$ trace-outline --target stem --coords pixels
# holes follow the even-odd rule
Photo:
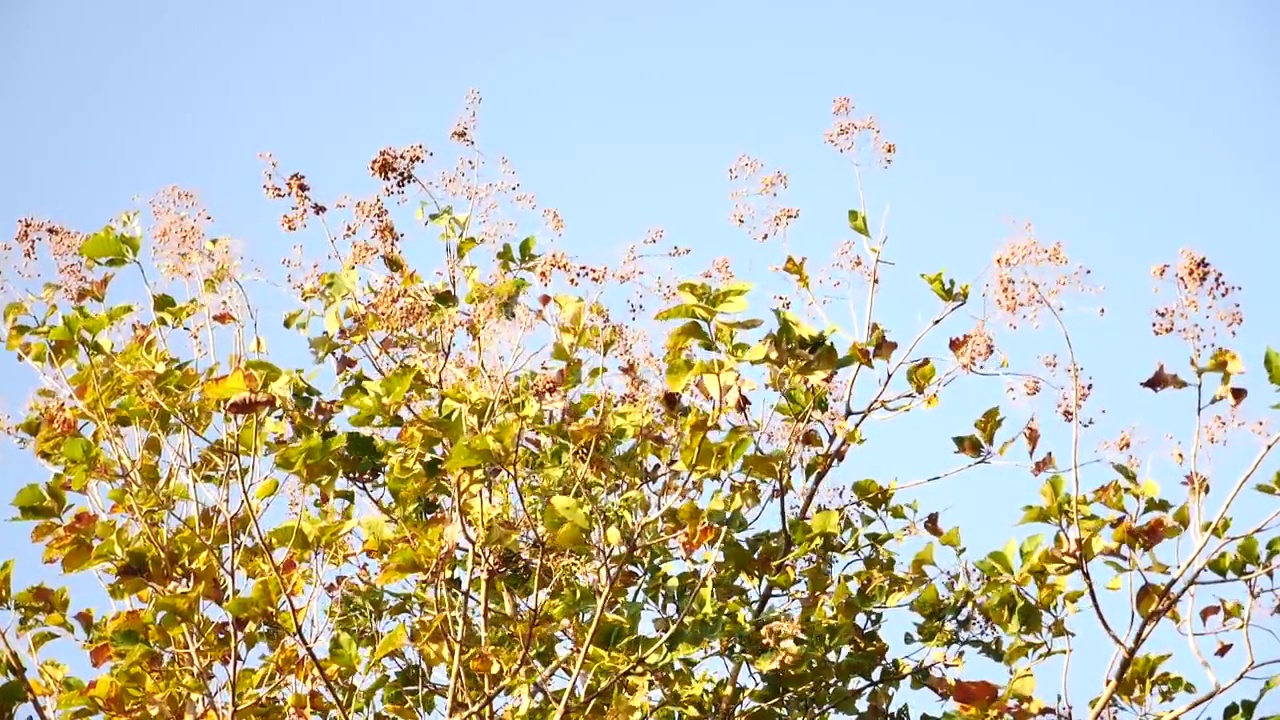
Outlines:
[[[13,648],[5,631],[0,628],[0,641],[5,651],[6,659],[11,666],[11,670],[17,675],[22,684],[28,699],[40,720],[51,720],[40,701],[38,694],[27,676],[25,666],[21,658]]]

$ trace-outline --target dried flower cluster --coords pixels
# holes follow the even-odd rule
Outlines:
[[[37,264],[43,250],[47,251],[55,266],[55,272],[65,297],[73,298],[91,281],[78,255],[78,250],[84,238],[84,234],[49,221],[27,217],[19,219],[13,243],[21,254],[15,268],[21,277],[34,277],[39,271]],[[11,252],[12,246],[5,244],[0,248],[6,255]]]
[[[896,146],[892,143],[884,140],[877,120],[872,116],[861,118],[853,117],[854,107],[850,97],[838,97],[833,101],[832,114],[835,119],[831,128],[826,132],[825,142],[843,155],[854,156],[863,146],[862,139],[866,138],[870,142],[866,143],[877,161],[886,168],[892,164],[896,151]]]
[[[164,276],[201,283],[211,279],[218,286],[237,272],[239,260],[234,243],[227,239],[213,240],[208,235],[208,229],[214,219],[199,202],[194,193],[177,187],[170,187],[161,191],[149,204],[153,221],[150,231],[153,260]]]
[[[1062,312],[1064,295],[1072,291],[1091,293],[1099,290],[1086,282],[1090,270],[1080,265],[1072,266],[1061,243],[1046,244],[1037,239],[1032,224],[1026,223],[1020,236],[1011,239],[994,257],[994,279],[989,283],[988,292],[998,311],[1004,318],[1011,329],[1018,327],[1020,322],[1027,322],[1038,328],[1040,311]]]
[[[797,208],[778,204],[776,200],[789,184],[788,176],[780,170],[765,174],[763,163],[747,155],[741,155],[728,171],[730,181],[741,184],[731,194],[734,204],[730,219],[732,224],[747,231],[752,238],[761,243],[775,237],[785,238],[788,228],[799,218],[800,212]],[[756,207],[761,200],[765,201],[763,207]]]
[[[1223,336],[1234,337],[1244,320],[1241,307],[1233,298],[1239,287],[1227,281],[1225,275],[1210,263],[1204,255],[1189,249],[1182,249],[1176,265],[1163,264],[1152,268],[1152,276],[1156,281],[1171,281],[1174,297],[1170,303],[1155,309],[1152,330],[1156,336],[1178,334],[1190,347],[1194,357],[1199,357],[1214,341]],[[1155,292],[1161,291],[1158,284]]]

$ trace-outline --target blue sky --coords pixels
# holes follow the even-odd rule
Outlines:
[[[224,230],[244,240],[256,258],[278,258],[294,240],[279,233],[275,208],[260,195],[258,151],[272,150],[286,167],[304,169],[321,195],[363,187],[366,163],[379,147],[420,141],[440,147],[469,87],[482,91],[481,139],[488,152],[511,156],[526,186],[565,214],[570,248],[597,254],[642,237],[654,225],[705,259],[728,254],[759,271],[769,261],[728,225],[726,167],[743,151],[788,170],[802,217],[798,245],[818,257],[842,232],[842,218],[857,196],[845,165],[820,142],[833,96],[850,94],[861,111],[874,112],[899,150],[894,168],[869,179],[871,216],[891,202],[890,235],[909,284],[916,273],[945,267],[970,276],[986,262],[1015,220],[1033,220],[1044,238],[1063,240],[1106,287],[1107,322],[1092,324],[1083,352],[1115,428],[1138,421],[1157,442],[1170,407],[1135,387],[1159,358],[1179,362],[1182,350],[1148,337],[1149,267],[1188,245],[1208,253],[1245,291],[1244,358],[1256,369],[1264,344],[1280,345],[1280,328],[1260,312],[1280,305],[1276,211],[1280,193],[1280,7],[1264,2],[881,3],[848,2],[565,3],[173,3],[7,2],[0,12],[0,221],[34,214],[89,229],[162,187],[176,182],[199,192]],[[961,525],[996,516],[977,531],[988,547],[1003,543],[1019,506],[1035,496],[1035,481],[1000,477],[1007,486],[938,489]],[[917,455],[910,437],[888,433],[871,465],[891,475]],[[5,366],[0,392],[8,409],[23,398],[30,384]],[[5,449],[7,487],[15,488],[40,474]],[[959,431],[974,414],[940,414],[929,424]],[[923,304],[889,311],[905,323],[932,309]],[[4,527],[0,542],[24,543],[25,528]]]

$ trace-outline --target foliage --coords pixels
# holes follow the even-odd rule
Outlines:
[[[1178,299],[1157,312],[1156,332],[1185,338],[1194,357],[1184,379],[1160,366],[1144,387],[1196,396],[1182,486],[1163,487],[1136,469],[1125,434],[1102,463],[1081,448],[1090,391],[1064,320],[1066,296],[1085,287],[1059,247],[1022,237],[1000,254],[981,289],[922,267],[919,296],[937,309],[913,334],[884,327],[876,303],[889,266],[883,227],[873,231],[864,203],[847,215],[850,239],[824,268],[788,253],[767,283],[785,283],[770,312],[751,311],[761,294],[721,263],[694,279],[667,284],[644,262],[684,256],[653,234],[615,267],[584,266],[553,246],[564,220],[544,209],[549,234],[520,236],[512,219],[536,206],[507,175],[487,180],[474,146],[474,101],[451,136],[462,147],[458,168],[428,183],[423,147],[383,150],[369,167],[382,190],[348,207],[322,205],[299,173],[280,180],[271,161],[266,191],[291,204],[282,221],[291,232],[318,227],[331,251],[314,269],[294,264],[289,286],[300,305],[282,323],[307,345],[313,363],[289,363],[290,334],[272,333],[230,242],[205,235],[206,216],[181,192],[164,195],[148,232],[134,213],[88,236],[29,219],[19,226],[26,256],[51,258],[57,276],[40,286],[11,273],[6,346],[41,382],[11,434],[49,473],[19,488],[12,505],[55,574],[96,578],[106,597],[45,582],[14,588],[12,559],[0,569],[6,659],[0,704],[9,715],[23,705],[40,718],[635,718],[1180,717],[1214,705],[1225,718],[1257,718],[1280,661],[1264,618],[1275,611],[1280,475],[1263,481],[1264,463],[1280,436],[1270,435],[1235,477],[1209,477],[1205,457],[1244,422],[1243,360],[1209,333],[1234,334],[1229,285],[1194,252],[1168,272]],[[912,483],[856,476],[872,430],[934,408],[960,384],[1014,391],[1021,401],[985,409],[933,444],[957,455],[956,467]],[[993,552],[974,552],[917,491],[1000,466],[1035,475],[1041,496],[1020,518],[1029,531]],[[799,211],[774,204],[787,179],[744,157],[730,175],[744,184],[733,219],[759,239],[785,238]],[[1067,363],[1023,373],[995,346],[998,321],[1048,320]],[[855,162],[870,149],[886,165],[894,147],[840,100],[829,142]],[[422,233],[439,238],[439,273],[427,274],[392,211],[413,200]],[[831,289],[862,304],[844,326],[828,320]],[[1084,642],[1114,653],[1107,668],[1069,663]],[[1264,380],[1280,388],[1280,354],[1267,350]],[[1043,435],[1035,404],[1047,396],[1057,404]],[[994,313],[973,321],[979,293]]]

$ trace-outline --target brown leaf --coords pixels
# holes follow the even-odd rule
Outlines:
[[[1033,476],[1037,476],[1047,471],[1056,469],[1056,462],[1051,452],[1047,452],[1040,460],[1033,462],[1031,470]]]
[[[244,392],[230,399],[226,406],[226,412],[235,415],[243,415],[252,414],[262,410],[268,410],[275,407],[275,398],[268,393],[254,392]]]
[[[1197,496],[1209,492],[1209,481],[1203,474],[1192,472],[1184,476],[1185,478],[1181,484],[1188,488],[1189,493]]]
[[[677,393],[668,391],[663,394],[661,400],[666,411],[673,414],[679,410],[681,397]]]
[[[690,556],[714,537],[715,533],[714,527],[706,524],[701,524],[697,526],[692,526],[686,529],[683,537],[680,542],[682,550],[686,556]]]
[[[1233,643],[1221,642],[1213,654],[1219,658],[1225,657],[1234,647]]]
[[[888,340],[882,328],[877,324],[873,323],[871,335],[872,355],[874,358],[886,362],[890,360],[894,351],[898,348],[898,343]]]
[[[1220,385],[1215,392],[1214,399],[1218,401],[1226,399],[1232,407],[1238,407],[1246,398],[1248,394],[1247,389],[1243,388],[1234,387],[1227,385]]]
[[[89,528],[95,527],[98,520],[98,516],[88,511],[81,511],[76,513],[71,522],[67,524],[67,530],[80,531]]]
[[[1208,620],[1221,612],[1221,607],[1217,605],[1210,605],[1201,609],[1199,616],[1203,624],[1207,626]]]
[[[1140,383],[1140,387],[1145,387],[1157,393],[1166,389],[1181,389],[1187,387],[1188,383],[1175,374],[1168,373],[1165,371],[1163,363],[1160,363],[1155,371],[1150,378]]]
[[[236,317],[228,311],[223,310],[211,316],[211,319],[216,323],[223,325],[234,323],[236,321]]]
[[[81,610],[73,615],[73,617],[85,632],[87,634],[90,632],[94,624],[94,616],[91,610]]]
[[[1168,519],[1162,516],[1158,516],[1136,529],[1136,533],[1141,544],[1145,550],[1151,550],[1166,539],[1166,531],[1170,526]]]
[[[1033,416],[1028,422],[1023,430],[1023,435],[1026,440],[1028,449],[1028,455],[1033,458],[1038,445],[1041,434],[1038,428],[1038,424]]]
[[[927,516],[923,525],[924,529],[933,537],[939,537],[945,533],[940,526],[939,521],[939,512],[932,512]]]

